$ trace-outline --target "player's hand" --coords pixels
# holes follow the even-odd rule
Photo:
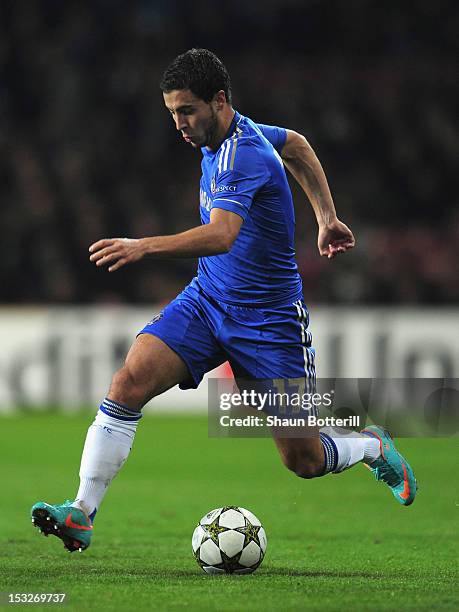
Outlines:
[[[132,263],[139,260],[145,255],[145,251],[142,239],[116,238],[102,239],[88,247],[91,254],[89,259],[98,266],[102,266],[109,265],[108,271],[112,272],[117,270],[128,263]]]
[[[334,257],[338,254],[346,251],[354,247],[355,243],[355,239],[351,230],[343,223],[337,219],[336,219],[329,224],[319,227],[318,242],[319,255],[328,257],[330,259]]]

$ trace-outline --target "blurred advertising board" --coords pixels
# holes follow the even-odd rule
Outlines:
[[[63,410],[97,407],[105,395],[113,373],[121,364],[138,330],[158,312],[159,308],[107,307],[87,307],[14,307],[0,309],[0,413],[48,408]],[[459,309],[376,308],[336,308],[316,306],[311,309],[311,329],[316,353],[316,369],[319,377],[442,378],[459,378]],[[148,410],[187,411],[207,411],[207,385],[205,380],[197,390],[181,391],[177,387],[150,402]],[[222,366],[209,375],[222,378],[232,374],[227,367]]]

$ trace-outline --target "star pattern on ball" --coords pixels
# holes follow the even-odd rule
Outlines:
[[[203,517],[194,530],[192,538],[192,548],[196,561],[207,574],[249,574],[255,571],[261,564],[265,556],[267,542],[263,527],[257,517],[247,509],[234,506],[224,506],[210,511]]]
[[[223,532],[227,530],[226,528],[219,525],[219,517],[217,517],[212,523],[205,527],[212,540],[218,544],[218,535]]]
[[[249,521],[246,521],[246,527],[238,528],[237,530],[245,535],[245,539],[244,546],[246,546],[249,542],[254,541],[257,545],[259,543],[258,533],[261,527],[252,525]]]

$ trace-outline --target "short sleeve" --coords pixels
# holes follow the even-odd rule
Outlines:
[[[279,154],[280,154],[285,144],[287,136],[287,132],[285,128],[283,128],[261,124],[257,124],[257,126],[261,131],[264,136],[273,146]]]
[[[233,139],[228,140],[220,155],[217,173],[212,182],[211,190],[213,199],[211,208],[219,208],[233,212],[246,219],[256,193],[269,181],[269,173],[256,147],[247,139]]]

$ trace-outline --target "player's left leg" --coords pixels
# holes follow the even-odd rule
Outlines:
[[[407,461],[397,450],[391,437],[387,431],[380,427],[370,425],[360,433],[348,431],[345,435],[333,435],[320,431],[317,436],[300,438],[284,438],[273,435],[281,457],[286,467],[302,478],[311,478],[323,476],[329,473],[339,473],[361,462],[372,471],[376,479],[386,483],[397,501],[403,505],[408,506],[413,502],[417,491],[417,484],[412,469]]]
[[[308,479],[320,476],[325,472],[326,464],[326,459],[323,445],[317,431],[317,436],[312,436],[308,438],[286,438],[278,437],[274,431],[273,438],[275,442],[282,461],[285,466],[299,477]]]
[[[339,437],[332,437],[328,434],[321,432],[316,428],[308,428],[305,437],[282,437],[282,431],[279,438],[278,432],[273,431],[273,437],[283,462],[286,467],[300,477],[305,478],[320,477],[330,472],[339,473],[362,461],[372,462],[378,458],[380,454],[378,441],[373,438],[349,432],[353,436]]]
[[[308,330],[308,314],[302,299],[293,303],[273,308],[260,310],[229,307],[222,333],[225,349],[230,356],[235,375],[244,378],[270,381],[278,390],[280,380],[284,389],[291,387],[290,382],[304,379],[305,389],[314,390],[315,378],[314,352],[311,334]],[[306,478],[320,477],[330,473],[339,473],[361,462],[368,466],[377,479],[387,483],[398,502],[406,506],[413,502],[417,487],[413,472],[405,458],[397,451],[391,438],[381,427],[370,427],[360,433],[340,430],[339,436],[331,429],[318,430],[308,429],[303,436],[296,434],[293,438],[281,430],[273,432],[275,441],[284,464],[297,475]]]

